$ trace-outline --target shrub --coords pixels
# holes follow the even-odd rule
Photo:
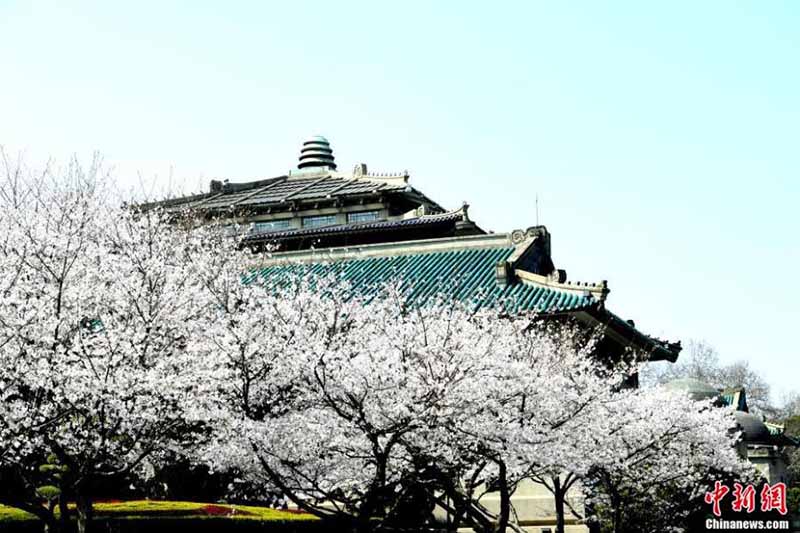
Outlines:
[[[787,495],[787,507],[790,515],[800,516],[800,487],[789,488]]]

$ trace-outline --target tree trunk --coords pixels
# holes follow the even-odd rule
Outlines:
[[[372,533],[372,526],[370,518],[365,518],[360,515],[356,521],[354,529],[355,533]]]
[[[601,533],[601,527],[599,522],[596,516],[596,511],[593,504],[589,503],[584,503],[585,513],[585,517],[590,521],[585,525],[589,528],[589,533]]]
[[[453,506],[456,510],[454,522],[459,526],[463,525],[468,526],[481,533],[493,533],[495,529],[494,520],[490,519],[487,513],[483,510],[478,502],[473,501],[471,496],[463,493],[453,484],[444,484],[443,490],[453,502]]]
[[[565,487],[562,487],[560,479],[557,475],[552,478],[553,484],[553,489],[556,517],[556,533],[565,533],[565,524],[564,501],[566,495],[566,491]]]
[[[497,525],[495,531],[498,533],[505,533],[509,522],[510,514],[510,492],[508,486],[506,465],[501,460],[498,464],[499,468],[498,479],[500,487],[500,512]]]
[[[466,514],[466,506],[461,502],[454,501],[453,504],[455,511],[452,515],[452,519],[450,525],[449,523],[448,531],[457,531],[461,526],[463,521]]]
[[[46,533],[60,533],[63,531],[60,523],[55,517],[51,515],[50,517],[41,517],[44,523],[43,530]]]
[[[612,529],[613,533],[621,533],[621,521],[622,511],[621,504],[622,506],[621,500],[615,492],[616,491],[612,491],[611,503],[612,505]]]
[[[77,522],[78,533],[92,533],[93,506],[90,498],[83,495],[77,495],[76,498]]]
[[[383,519],[383,500],[385,496],[386,467],[387,457],[377,457],[376,471],[376,475],[371,487],[359,509],[356,520],[356,529],[358,533],[368,533],[372,531],[373,527],[373,518],[379,517]]]
[[[66,495],[64,493],[62,487],[62,492],[60,496],[58,501],[59,511],[59,519],[60,529],[65,532],[69,530],[69,525],[70,513],[69,509]]]

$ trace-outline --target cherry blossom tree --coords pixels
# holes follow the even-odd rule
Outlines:
[[[593,342],[586,342],[576,329],[548,327],[527,317],[500,316],[496,310],[477,310],[442,298],[422,307],[408,307],[399,292],[390,286],[368,302],[331,279],[294,278],[282,285],[251,271],[245,283],[215,268],[208,274],[208,286],[219,295],[211,326],[197,342],[193,360],[207,372],[205,399],[197,419],[214,422],[215,433],[203,455],[220,468],[237,469],[254,482],[271,482],[301,507],[321,516],[350,522],[359,530],[371,529],[393,519],[400,503],[411,490],[422,488],[433,501],[464,517],[471,526],[487,531],[502,531],[513,522],[510,496],[518,482],[549,463],[559,431],[568,431],[595,400],[606,395],[628,374],[603,368],[592,358]],[[497,516],[479,503],[486,490],[499,490],[501,503]]]
[[[19,473],[29,472],[44,457],[58,475],[57,486],[62,502],[62,520],[66,520],[66,497],[76,500],[79,530],[84,533],[91,527],[93,487],[103,477],[151,474],[153,460],[162,451],[179,445],[191,435],[181,408],[198,385],[188,371],[186,341],[202,329],[203,308],[211,303],[196,271],[213,253],[209,241],[210,229],[177,229],[165,212],[128,210],[119,203],[98,159],[87,170],[74,161],[60,171],[47,170],[34,179],[23,173],[9,172],[0,192],[0,397],[0,467]]]
[[[629,376],[625,366],[609,369],[599,363],[595,349],[595,339],[574,327],[554,326],[519,318],[493,317],[491,321],[518,327],[518,331],[506,330],[507,339],[512,339],[505,350],[494,351],[491,357],[481,357],[485,372],[474,380],[466,379],[464,387],[448,390],[447,405],[462,406],[459,410],[448,412],[448,418],[437,421],[438,430],[428,444],[445,464],[450,464],[448,470],[462,473],[446,493],[449,498],[480,523],[480,515],[490,519],[484,527],[502,530],[514,524],[514,511],[511,498],[519,483],[526,479],[558,478],[572,449],[562,444],[582,433],[591,422],[593,404],[607,398]],[[481,504],[481,497],[490,491],[499,495],[499,513],[494,517]],[[443,449],[448,451],[449,457],[441,457]]]
[[[415,353],[415,343],[424,338],[394,298],[382,297],[368,303],[328,280],[291,280],[280,288],[257,277],[238,290],[232,306],[217,308],[220,318],[195,356],[206,367],[212,388],[206,396],[206,410],[198,417],[215,422],[216,433],[205,454],[219,467],[236,468],[255,481],[266,480],[280,489],[296,504],[320,516],[345,521],[360,530],[372,529],[390,517],[416,467],[401,441],[423,423],[435,398],[427,396],[431,391],[419,382],[430,369],[424,366],[434,358]]]
[[[566,498],[568,491],[577,485],[586,485],[596,497],[589,501],[612,511],[609,517],[613,527],[621,529],[624,515],[624,506],[632,501],[650,501],[653,509],[671,509],[664,523],[675,524],[681,519],[677,509],[684,513],[690,509],[686,502],[695,501],[701,491],[706,490],[708,475],[749,475],[750,467],[736,452],[735,422],[729,409],[717,409],[707,402],[695,402],[685,396],[660,389],[633,390],[615,387],[604,389],[602,383],[596,383],[594,397],[581,413],[550,433],[554,438],[548,444],[551,453],[545,455],[538,472],[531,475],[531,479],[543,485],[553,494],[557,519],[556,532],[563,533],[567,508],[572,515],[580,519],[592,519],[591,514],[574,508]],[[671,493],[664,489],[669,486]]]
[[[583,477],[594,496],[597,504],[608,510],[609,532],[639,531],[645,528],[640,515],[633,524],[628,522],[631,508],[645,506],[654,526],[677,526],[688,517],[692,502],[696,502],[708,488],[712,478],[736,477],[752,481],[756,479],[754,468],[738,454],[736,425],[731,408],[719,408],[706,401],[695,401],[680,393],[661,389],[621,390],[613,400],[599,405],[598,415],[579,454],[591,452],[592,461],[591,470]]]
[[[724,411],[716,411],[653,391],[645,393],[620,390],[633,368],[623,366],[609,368],[599,362],[592,338],[574,328],[549,326],[528,316],[502,316],[495,310],[479,310],[441,298],[423,307],[410,307],[392,286],[367,299],[331,278],[293,277],[275,280],[243,265],[237,270],[221,263],[208,270],[206,284],[217,297],[206,329],[188,345],[194,362],[203,369],[205,387],[195,405],[197,419],[214,427],[202,455],[217,467],[238,470],[248,481],[274,485],[300,507],[323,517],[341,520],[359,531],[373,530],[394,520],[404,498],[419,488],[427,494],[426,505],[436,504],[471,527],[485,532],[516,529],[511,495],[522,480],[533,479],[548,484],[555,494],[559,527],[563,532],[565,496],[569,488],[602,472],[618,484],[638,482],[637,490],[666,482],[667,473],[687,481],[711,469],[731,471],[741,467],[731,447]],[[499,510],[489,510],[481,501],[487,492],[499,493]]]
[[[59,174],[47,170],[34,180],[10,171],[0,191],[0,478],[20,490],[0,490],[1,502],[34,511],[52,530],[60,527],[53,510],[59,504],[62,521],[68,519],[67,499],[75,499],[80,532],[91,530],[93,488],[103,477],[151,475],[160,457],[183,452],[218,468],[237,472],[243,482],[278,489],[301,508],[365,533],[400,521],[414,500],[425,514],[438,504],[459,522],[484,532],[518,529],[511,497],[521,480],[536,479],[552,489],[562,532],[567,490],[579,481],[596,489],[597,501],[614,510],[614,528],[622,527],[626,494],[658,496],[657,486],[670,482],[695,491],[708,471],[739,472],[743,467],[730,446],[727,412],[655,391],[640,392],[620,390],[632,369],[601,364],[593,338],[580,330],[439,297],[413,307],[404,299],[401,284],[358,291],[333,277],[317,277],[298,264],[295,275],[269,275],[258,269],[258,258],[212,224],[203,226],[157,209],[125,208],[96,163],[86,170],[74,162]],[[488,491],[500,495],[497,511],[482,503]]]

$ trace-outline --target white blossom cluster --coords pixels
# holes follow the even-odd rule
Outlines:
[[[565,493],[558,480],[572,482],[601,472],[616,483],[648,490],[662,482],[681,480],[689,487],[711,470],[740,474],[745,468],[735,451],[730,412],[663,392],[624,389],[633,367],[601,361],[592,334],[528,316],[509,316],[440,298],[420,308],[407,305],[400,285],[383,287],[376,296],[362,297],[334,277],[264,278],[255,266],[258,260],[208,226],[179,223],[160,210],[143,211],[112,205],[101,187],[72,182],[65,186],[46,185],[26,194],[11,194],[6,187],[0,218],[0,468],[29,468],[52,454],[66,469],[62,487],[79,498],[99,477],[122,474],[152,475],[154,459],[168,451],[180,451],[217,469],[237,472],[245,482],[274,487],[300,506],[320,515],[352,519],[371,527],[377,518],[389,519],[403,498],[417,490],[478,528],[513,523],[510,495],[522,480],[555,481],[554,492]],[[491,515],[478,501],[488,489],[502,493],[500,516]]]
[[[443,508],[456,500],[476,526],[512,521],[510,495],[522,480],[544,481],[569,476],[560,497],[573,483],[602,471],[629,485],[639,478],[645,491],[665,481],[681,480],[691,493],[702,475],[712,471],[739,473],[747,468],[735,451],[732,412],[660,390],[627,390],[623,385],[636,368],[625,365],[607,366],[599,361],[594,338],[576,329],[522,316],[511,317],[442,299],[420,308],[407,307],[397,286],[391,288],[365,302],[333,279],[292,279],[279,289],[254,275],[247,286],[238,286],[235,305],[217,309],[218,315],[195,355],[211,373],[206,381],[213,387],[198,406],[197,417],[216,428],[203,450],[204,459],[224,469],[235,468],[256,483],[272,483],[302,507],[324,516],[367,518],[389,517],[402,495],[421,486]],[[478,501],[487,490],[499,491],[508,509],[498,517],[487,511]]]
[[[162,211],[139,212],[109,202],[110,191],[73,166],[67,183],[43,180],[16,187],[20,182],[6,183],[0,192],[0,417],[0,470],[37,487],[37,483],[52,484],[55,480],[27,480],[45,461],[60,465],[59,488],[79,502],[98,479],[109,476],[152,473],[151,458],[167,449],[190,443],[184,407],[198,389],[187,344],[205,329],[206,309],[212,303],[196,270],[218,254],[213,245],[214,235],[206,229],[178,230]]]

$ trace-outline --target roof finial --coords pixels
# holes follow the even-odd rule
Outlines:
[[[301,169],[312,167],[326,167],[332,170],[336,170],[333,153],[328,140],[322,136],[314,136],[303,143],[299,160],[298,168]]]

